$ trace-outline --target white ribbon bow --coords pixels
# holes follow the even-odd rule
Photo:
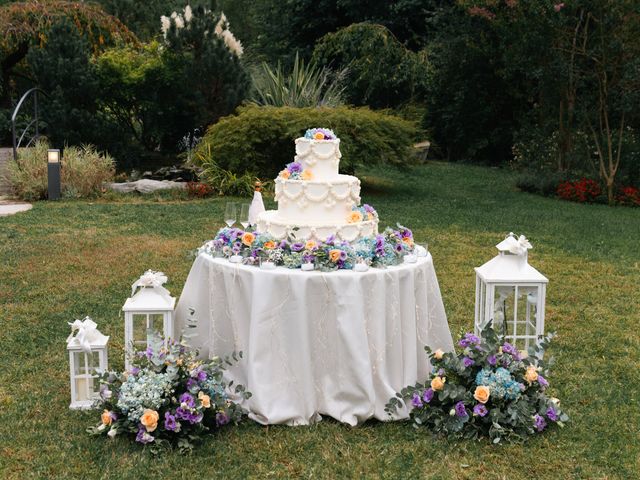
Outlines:
[[[132,297],[135,293],[137,288],[142,287],[150,287],[159,288],[166,291],[166,290],[162,285],[168,281],[167,277],[163,272],[148,270],[132,285]]]
[[[524,235],[520,235],[517,239],[513,232],[510,232],[506,239],[508,249],[510,253],[517,255],[522,255],[526,253],[532,246],[528,239]]]
[[[83,320],[77,320],[68,323],[72,330],[71,334],[67,337],[67,344],[75,338],[75,339],[81,347],[84,352],[91,353],[91,342],[97,339],[103,335],[97,329],[97,324],[88,316]],[[77,332],[74,338],[74,334],[77,330]]]

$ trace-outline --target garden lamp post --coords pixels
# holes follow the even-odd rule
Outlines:
[[[549,280],[534,268],[528,264],[528,250],[533,247],[523,235],[517,238],[511,233],[496,246],[499,251],[498,255],[480,267],[475,268],[476,274],[476,293],[474,330],[477,335],[489,324],[508,341],[517,347],[527,349],[532,344],[536,344],[542,339],[544,332],[546,287]]]
[[[61,165],[60,163],[61,157],[59,149],[48,149],[48,200],[56,200],[60,198],[61,194]]]

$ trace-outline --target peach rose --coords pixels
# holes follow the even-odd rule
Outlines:
[[[333,249],[329,251],[329,256],[331,260],[331,261],[336,262],[340,259],[341,254],[341,250],[337,249]]]
[[[105,409],[101,415],[101,420],[104,425],[111,425],[113,419],[112,418],[111,413],[107,410]]]
[[[209,408],[210,406],[210,397],[202,392],[201,390],[198,395],[199,400],[200,398],[201,403],[204,408]]]
[[[316,132],[314,135],[314,139],[319,140],[323,140],[324,138],[324,134],[320,132]]]
[[[442,349],[437,349],[434,353],[434,358],[438,360],[441,360],[443,357],[444,353]]]
[[[530,385],[538,379],[538,373],[535,366],[531,365],[529,367],[528,365],[526,372],[524,376],[525,379]]]
[[[483,404],[485,404],[488,400],[490,395],[490,391],[489,387],[485,386],[477,386],[474,393],[474,398],[479,402]]]
[[[141,418],[140,419],[140,423],[145,427],[147,432],[153,432],[157,427],[159,416],[158,412],[150,409],[145,409]]]
[[[280,177],[284,179],[288,179],[290,177],[290,173],[289,171],[285,169],[286,170],[282,170],[279,174]]]
[[[311,240],[310,240],[306,242],[305,247],[306,250],[311,250],[317,246],[317,244],[315,241]]]
[[[264,243],[263,248],[269,250],[274,249],[276,246],[275,242],[273,241],[268,241]]]
[[[352,211],[348,216],[348,223],[357,223],[362,221],[363,220],[363,216],[361,212],[359,211]]]
[[[445,382],[446,382],[446,377],[443,377],[437,376],[432,379],[431,384],[431,388],[435,391],[443,390]]]
[[[312,180],[313,176],[312,172],[310,170],[306,169],[301,173],[300,178],[303,180],[307,180],[305,181]]]
[[[242,243],[247,246],[251,246],[255,239],[255,235],[254,234],[249,232],[245,232],[242,236]]]
[[[402,238],[402,241],[410,247],[413,247],[414,243],[413,239],[409,237],[406,237]]]

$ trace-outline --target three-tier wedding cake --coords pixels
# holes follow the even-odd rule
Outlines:
[[[318,128],[306,131],[305,136],[295,140],[296,153],[294,161],[286,166],[275,180],[275,199],[278,204],[278,209],[264,212],[258,217],[257,226],[259,231],[270,234],[277,239],[292,237],[298,239],[322,241],[332,235],[339,239],[351,242],[360,238],[375,236],[378,232],[378,217],[374,209],[367,205],[360,206],[360,180],[353,176],[339,174],[340,150],[340,141],[331,130]]]

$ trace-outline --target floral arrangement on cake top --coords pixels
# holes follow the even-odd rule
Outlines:
[[[349,212],[347,219],[348,223],[358,223],[364,221],[370,221],[378,218],[378,215],[375,209],[371,205],[365,204],[361,206],[353,206],[351,212]]]
[[[145,351],[137,353],[132,360],[132,368],[124,373],[105,372],[100,379],[100,396],[96,406],[102,410],[100,425],[88,429],[89,433],[113,438],[118,435],[128,435],[139,443],[151,446],[153,451],[165,446],[177,446],[182,452],[192,450],[193,444],[205,436],[231,423],[237,424],[246,412],[229,397],[231,385],[222,378],[225,364],[230,365],[242,355],[233,354],[229,359],[214,358],[205,362],[197,360],[197,352],[183,341],[165,340],[158,333],[149,337],[149,346]],[[234,391],[236,395],[246,399],[252,395],[240,385],[236,385]]]
[[[303,169],[302,165],[298,162],[291,162],[279,173],[279,177],[284,179],[299,180],[303,180],[307,181],[313,179],[313,175],[310,169]]]
[[[238,228],[225,227],[218,231],[214,239],[201,247],[198,253],[203,253],[216,257],[242,256],[243,263],[249,265],[259,265],[260,260],[269,260],[275,264],[291,268],[301,268],[303,263],[314,263],[319,270],[328,271],[343,269],[352,269],[355,263],[361,261],[375,267],[383,267],[397,265],[404,261],[404,256],[414,251],[413,236],[411,230],[399,225],[396,229],[389,228],[372,238],[362,238],[354,242],[340,241],[333,234],[322,242],[298,240],[293,234],[285,240],[277,241],[271,235],[253,231],[244,231]]]
[[[333,140],[337,138],[333,131],[329,129],[319,128],[312,129],[308,129],[305,133],[304,138],[316,140]]]
[[[432,369],[431,376],[425,383],[407,387],[390,400],[385,409],[391,414],[404,404],[412,405],[411,417],[416,426],[424,426],[437,433],[462,438],[472,438],[489,437],[493,443],[521,441],[554,425],[561,427],[570,419],[560,408],[560,401],[548,395],[549,383],[547,379],[549,362],[543,361],[543,354],[554,335],[550,334],[542,340],[539,346],[531,346],[527,352],[519,351],[488,326],[479,337],[468,332],[458,341],[461,353],[426,350]]]

